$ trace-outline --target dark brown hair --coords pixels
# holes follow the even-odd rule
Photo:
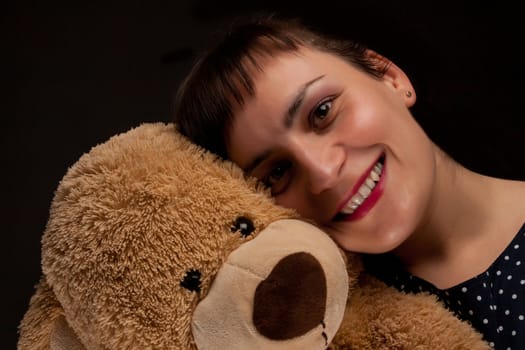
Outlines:
[[[178,89],[174,104],[174,121],[181,133],[197,144],[224,158],[228,158],[226,143],[233,118],[235,108],[242,107],[246,97],[253,97],[255,93],[254,82],[252,76],[253,71],[262,71],[260,60],[286,52],[297,52],[303,47],[310,48],[334,54],[377,78],[381,78],[388,67],[388,60],[376,60],[368,54],[365,46],[356,42],[323,35],[310,29],[296,20],[285,20],[269,16],[246,21],[235,25],[216,46],[202,56],[196,63]]]

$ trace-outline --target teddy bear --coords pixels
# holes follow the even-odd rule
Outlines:
[[[179,133],[173,123],[143,123],[92,148],[70,167],[55,191],[42,241],[42,275],[19,326],[18,350],[194,349],[313,349],[490,349],[479,333],[445,309],[434,296],[423,294],[406,294],[389,287],[366,272],[358,254],[343,251],[322,229],[291,210],[278,206],[264,187],[254,179],[248,178],[233,163],[219,158],[192,143]]]

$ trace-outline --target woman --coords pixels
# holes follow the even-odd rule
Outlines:
[[[304,217],[315,220],[346,250],[365,253],[368,268],[388,283],[406,292],[428,291],[436,294],[460,317],[471,322],[496,349],[525,349],[525,183],[490,177],[473,172],[454,161],[432,142],[412,116],[411,109],[416,102],[416,90],[403,70],[381,55],[357,43],[324,37],[294,22],[269,18],[240,25],[196,64],[180,88],[176,99],[175,120],[181,132],[198,144],[236,163],[250,176],[254,176],[269,187],[278,204],[295,209]]]

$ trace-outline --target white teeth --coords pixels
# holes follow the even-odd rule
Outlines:
[[[353,196],[351,201],[359,206],[360,205],[363,203],[364,199],[358,192],[357,194]]]
[[[370,194],[375,187],[380,178],[382,171],[383,165],[378,162],[373,168],[365,181],[358,190],[356,194],[352,197],[341,211],[341,213],[346,215],[351,214],[359,207]]]
[[[358,192],[365,198],[369,197],[368,196],[371,192],[371,188],[370,188],[365,184],[362,186],[361,186]]]

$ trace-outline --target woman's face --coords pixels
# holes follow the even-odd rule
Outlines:
[[[247,172],[270,186],[278,204],[296,209],[305,218],[312,219],[324,227],[329,234],[346,249],[362,252],[377,253],[393,250],[409,237],[411,233],[424,223],[434,183],[434,147],[407,109],[415,103],[415,94],[408,78],[397,66],[391,65],[383,79],[377,79],[349,64],[339,57],[318,51],[304,49],[299,52],[280,54],[262,61],[263,71],[255,76],[256,92],[255,97],[247,99],[243,107],[236,112],[227,146],[230,158]]]

